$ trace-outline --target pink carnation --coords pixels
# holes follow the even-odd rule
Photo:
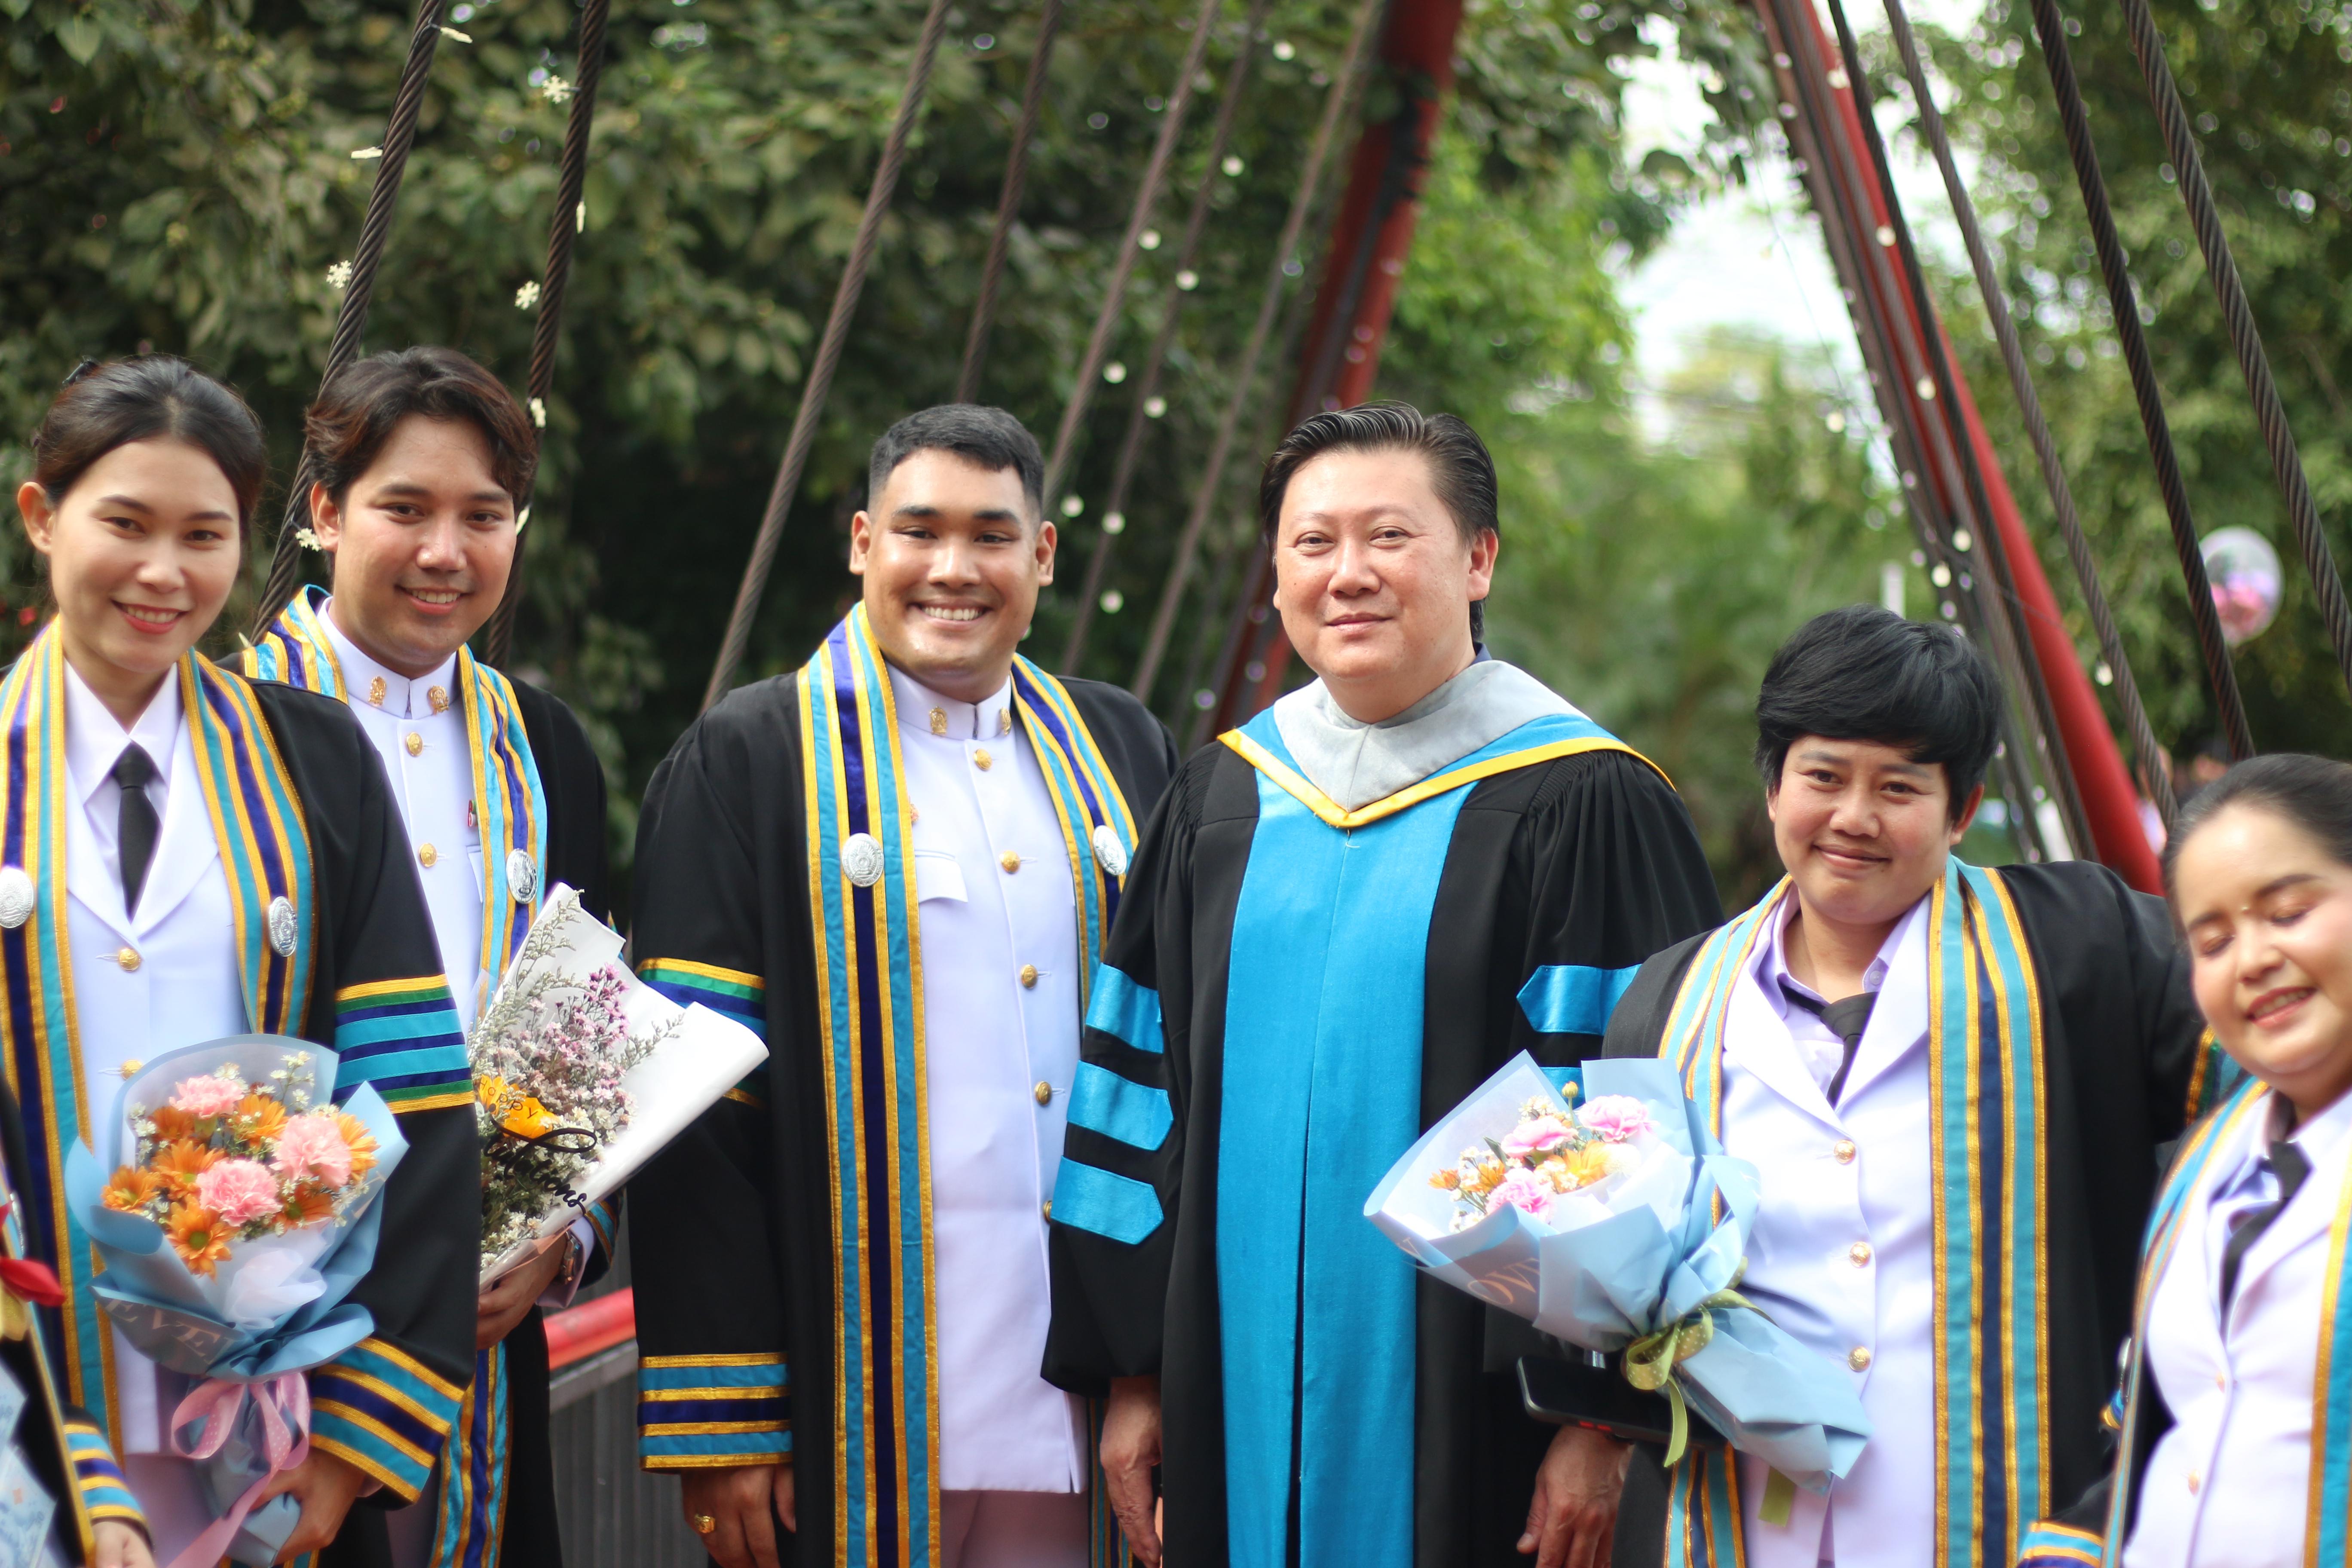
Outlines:
[[[1507,1205],[1519,1209],[1538,1220],[1549,1220],[1555,1194],[1549,1181],[1526,1168],[1513,1168],[1487,1195],[1487,1213],[1495,1213],[1499,1205]]]
[[[171,1103],[173,1108],[199,1118],[213,1118],[226,1115],[234,1110],[247,1092],[245,1085],[233,1079],[206,1074],[182,1080],[175,1086]]]
[[[1525,1121],[1501,1141],[1505,1154],[1517,1158],[1543,1153],[1570,1142],[1574,1131],[1568,1123],[1557,1115],[1547,1114]]]
[[[225,1159],[212,1165],[195,1179],[197,1203],[216,1214],[224,1226],[241,1226],[277,1213],[281,1205],[278,1181],[261,1163],[246,1159]]]
[[[1608,1143],[1625,1143],[1655,1131],[1655,1124],[1643,1100],[1626,1094],[1597,1097],[1578,1110],[1578,1121]]]
[[[334,1119],[325,1114],[312,1113],[289,1119],[279,1134],[273,1163],[279,1174],[289,1177],[311,1176],[336,1189],[345,1185],[352,1173],[352,1152]]]

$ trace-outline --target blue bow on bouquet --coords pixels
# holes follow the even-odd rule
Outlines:
[[[1612,1164],[1609,1179],[1586,1192],[1535,1200],[1546,1216],[1502,1201],[1468,1224],[1451,1182],[1465,1152],[1490,1148],[1498,1165],[1533,1109],[1571,1124],[1575,1113],[1544,1071],[1523,1052],[1415,1144],[1373,1191],[1364,1213],[1426,1272],[1573,1345],[1622,1357],[1625,1375],[1636,1387],[1664,1392],[1674,1408],[1669,1465],[1681,1458],[1687,1400],[1736,1449],[1761,1459],[1790,1482],[1818,1493],[1851,1471],[1871,1431],[1850,1373],[1784,1331],[1738,1292],[1761,1182],[1753,1163],[1728,1156],[1684,1094],[1669,1062],[1631,1058],[1588,1062],[1581,1070],[1588,1103],[1616,1096],[1640,1101],[1652,1126]]]
[[[284,1494],[257,1510],[253,1503],[273,1474],[299,1466],[310,1451],[307,1370],[331,1361],[374,1331],[370,1310],[346,1298],[373,1264],[380,1230],[382,1187],[408,1148],[394,1114],[372,1086],[362,1086],[339,1108],[329,1098],[340,1065],[336,1054],[304,1040],[247,1034],[176,1050],[148,1062],[124,1084],[111,1118],[98,1130],[100,1153],[78,1140],[66,1159],[66,1200],[75,1220],[94,1242],[105,1269],[92,1286],[102,1310],[140,1352],[163,1366],[201,1381],[168,1417],[172,1451],[198,1462],[216,1521],[173,1564],[272,1563],[300,1517],[299,1503]],[[280,1231],[260,1219],[243,1226],[221,1222],[197,1241],[201,1265],[188,1261],[188,1239],[129,1205],[153,1184],[107,1174],[140,1165],[142,1126],[161,1142],[190,1143],[218,1165],[242,1109],[201,1116],[175,1108],[175,1093],[195,1081],[219,1100],[230,1087],[264,1090],[286,1120],[346,1115],[373,1142],[369,1167],[349,1159],[335,1181],[333,1143],[307,1170],[323,1212]],[[240,1153],[240,1163],[282,1174],[305,1151],[282,1147],[275,1165]],[[169,1141],[158,1130],[157,1111],[175,1118]]]

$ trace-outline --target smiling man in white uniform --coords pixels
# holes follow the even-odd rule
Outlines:
[[[682,1472],[684,1512],[725,1568],[925,1561],[944,1568],[1078,1568],[1116,1550],[1117,1533],[1097,1529],[1086,1406],[1039,1376],[1048,1327],[1047,1207],[1078,1068],[1080,1017],[1130,850],[1175,762],[1166,730],[1123,690],[1055,679],[1015,655],[1055,561],[1036,441],[1003,410],[949,405],[902,419],[877,442],[849,553],[862,598],[803,669],[732,692],[683,737],[649,785],[636,857],[635,951],[642,974],[669,995],[726,1010],[765,1035],[771,1062],[651,1163],[631,1186],[644,1464]]]

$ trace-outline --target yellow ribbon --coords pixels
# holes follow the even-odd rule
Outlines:
[[[1671,1407],[1670,1439],[1664,1462],[1668,1468],[1679,1461],[1686,1448],[1687,1415],[1685,1400],[1674,1375],[1675,1365],[1705,1350],[1715,1334],[1713,1310],[1737,1308],[1761,1311],[1732,1288],[1712,1294],[1683,1318],[1629,1344],[1623,1353],[1622,1373],[1632,1385],[1644,1392],[1664,1391]]]

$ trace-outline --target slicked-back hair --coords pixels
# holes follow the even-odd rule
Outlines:
[[[1045,517],[1044,459],[1038,440],[1016,416],[1001,407],[971,404],[939,405],[900,418],[875,442],[868,463],[868,506],[878,498],[896,468],[922,450],[951,452],[992,472],[1016,469],[1034,521]]]
[[[56,396],[30,443],[34,458],[33,481],[41,486],[52,508],[57,507],[90,468],[113,449],[146,439],[175,440],[205,453],[222,471],[236,499],[238,536],[242,541],[264,485],[268,459],[262,428],[237,393],[173,355],[150,354],[79,371]]]
[[[2272,753],[2242,762],[2190,798],[2179,812],[2161,859],[2167,896],[2177,898],[2176,869],[2179,858],[2188,841],[2228,805],[2241,805],[2271,812],[2309,835],[2332,860],[2352,867],[2352,765],[2303,753]]]
[[[305,416],[306,437],[319,479],[338,506],[343,505],[350,487],[371,468],[400,423],[411,416],[473,426],[486,440],[493,479],[520,505],[530,491],[538,457],[537,430],[503,383],[467,355],[445,346],[417,346],[377,353],[347,365],[327,383]]]
[[[1274,545],[1287,488],[1297,470],[1313,458],[1332,451],[1407,451],[1420,454],[1428,465],[1433,491],[1454,522],[1465,542],[1474,547],[1483,532],[1499,533],[1499,490],[1494,462],[1482,439],[1465,421],[1446,412],[1428,416],[1404,402],[1382,401],[1319,413],[1301,422],[1280,441],[1263,468],[1259,494],[1261,529],[1267,547]],[[1474,602],[1470,607],[1474,640],[1484,641],[1483,603]]]
[[[1803,736],[1884,744],[1902,751],[1913,763],[1944,767],[1954,820],[1984,776],[1996,748],[2002,698],[2000,685],[1987,659],[1962,634],[1940,625],[1911,621],[1876,605],[1854,605],[1821,615],[1799,629],[1776,653],[1762,681],[1756,710],[1759,734],[1754,759],[1769,792],[1778,791],[1788,752]]]

